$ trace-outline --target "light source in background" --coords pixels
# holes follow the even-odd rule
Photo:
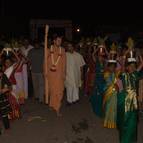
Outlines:
[[[73,33],[76,40],[79,41],[81,38],[82,33],[81,29],[79,25],[76,25],[73,30]]]
[[[77,28],[76,31],[77,32],[79,33],[80,32],[80,28]]]

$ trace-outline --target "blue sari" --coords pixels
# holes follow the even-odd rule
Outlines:
[[[95,74],[95,78],[93,91],[90,99],[93,111],[97,116],[102,117],[103,115],[103,108],[102,104],[103,106],[103,101],[104,87],[105,83],[104,78],[104,65],[106,64],[102,64],[98,62],[100,61],[97,61],[95,67],[96,72]]]

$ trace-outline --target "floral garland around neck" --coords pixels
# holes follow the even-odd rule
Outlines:
[[[62,49],[63,48],[59,47],[59,51],[58,56],[55,62],[54,57],[54,46],[52,45],[50,49],[51,57],[52,65],[50,69],[53,73],[54,72],[56,71],[56,67],[60,60],[62,55]]]

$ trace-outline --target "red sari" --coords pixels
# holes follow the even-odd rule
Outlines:
[[[85,89],[85,94],[87,95],[91,95],[92,89],[94,85],[95,73],[95,64],[92,58],[92,56],[89,56],[88,65],[88,70],[86,74]]]
[[[9,102],[12,110],[9,115],[9,118],[12,119],[16,119],[20,118],[20,108],[16,94],[15,89],[16,84],[16,80],[14,75],[15,71],[14,65],[10,66],[12,67],[6,68],[5,67],[5,72],[4,72],[7,76],[12,85],[12,88],[11,93],[10,91],[8,98],[9,96]]]

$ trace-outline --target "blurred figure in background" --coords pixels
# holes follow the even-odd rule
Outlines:
[[[31,68],[32,76],[34,91],[34,98],[39,100],[40,103],[43,103],[44,101],[44,86],[43,71],[44,54],[44,48],[40,46],[40,43],[36,41],[35,41],[34,45],[34,49],[33,47],[28,54],[28,58],[31,64]]]

